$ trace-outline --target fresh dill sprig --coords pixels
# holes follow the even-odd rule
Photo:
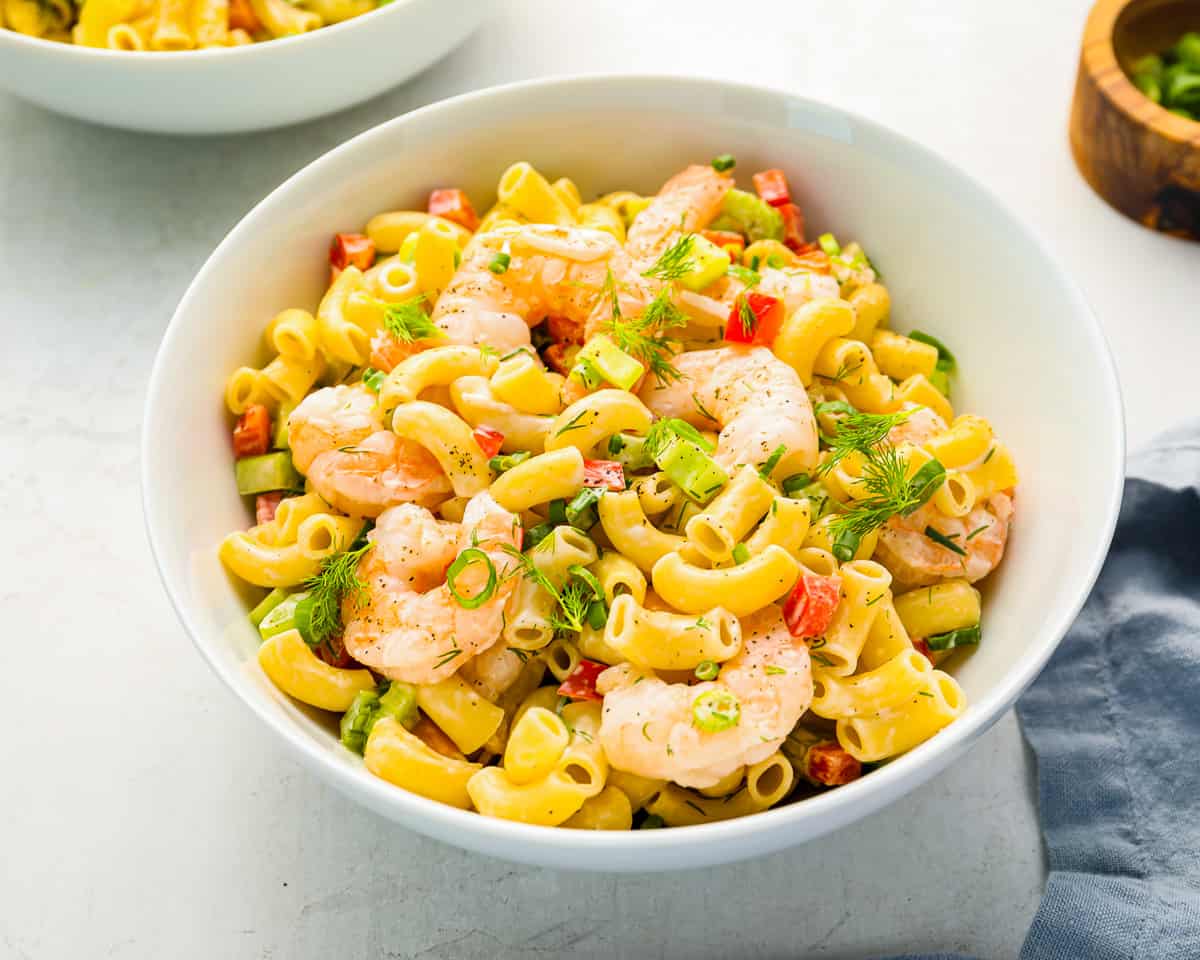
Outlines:
[[[367,541],[347,551],[331,556],[324,561],[318,573],[304,582],[304,586],[308,593],[311,606],[309,633],[313,645],[318,645],[342,631],[341,602],[347,596],[353,595],[357,604],[365,602],[368,585],[357,576],[358,563],[371,546],[371,542]]]
[[[657,457],[664,451],[669,443],[676,437],[691,441],[707,453],[712,453],[715,449],[714,445],[708,440],[693,426],[682,419],[674,418],[663,418],[654,422],[647,432],[644,442],[644,448],[651,457]]]
[[[686,316],[671,302],[669,289],[663,287],[639,318],[623,319],[613,284],[612,289],[612,318],[606,330],[619,349],[638,360],[663,384],[682,378],[680,372],[671,362],[675,355],[676,340],[666,335],[661,331],[686,324]],[[609,287],[611,272],[605,286]]]
[[[399,341],[409,343],[424,339],[437,339],[446,335],[429,317],[424,310],[425,295],[422,294],[408,300],[397,303],[378,302],[384,311],[384,327]]]
[[[882,526],[894,516],[908,516],[924,505],[943,482],[946,474],[944,466],[935,459],[928,460],[912,477],[908,476],[908,462],[895,447],[885,443],[871,449],[867,454],[860,481],[868,496],[853,501],[848,511],[837,515],[831,523],[831,533],[835,539],[840,536],[861,537]]]
[[[889,414],[875,414],[856,411],[848,414],[839,421],[836,433],[831,436],[822,434],[822,440],[830,447],[829,458],[814,471],[816,477],[824,477],[848,455],[856,452],[868,457],[883,442],[894,427],[908,419],[910,411],[900,411]]]
[[[687,233],[669,246],[651,267],[643,272],[644,277],[659,279],[665,281],[673,281],[678,280],[692,272],[694,268],[692,256],[696,236]]]
[[[592,588],[583,580],[573,579],[557,592],[558,610],[549,617],[549,624],[556,629],[565,631],[580,632],[584,628],[588,608],[594,597]]]

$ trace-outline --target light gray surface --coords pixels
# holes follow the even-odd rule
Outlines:
[[[0,492],[7,540],[0,599],[5,614],[0,693],[6,732],[0,743],[0,957],[527,957],[863,957],[906,949],[962,949],[992,960],[1014,956],[1038,900],[1043,875],[1029,764],[1011,713],[955,768],[874,818],[810,845],[765,860],[687,874],[614,877],[549,872],[482,859],[416,836],[350,805],[297,767],[219,684],[194,653],[160,589],[143,535],[137,475],[140,414],[145,383],[159,337],[193,273],[235,220],[282,179],[341,140],[409,108],[480,86],[545,74],[621,70],[706,73],[785,87],[859,111],[926,142],[986,182],[1046,235],[1078,278],[1113,342],[1126,391],[1132,444],[1195,408],[1196,281],[1200,249],[1150,234],[1126,222],[1094,198],[1075,174],[1066,145],[1065,124],[1085,1],[1015,3],[863,0],[852,4],[759,2],[737,23],[730,3],[525,0],[413,84],[339,117],[280,132],[238,138],[174,140],[87,127],[0,96],[0,326]]]

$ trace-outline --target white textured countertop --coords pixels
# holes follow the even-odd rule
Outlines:
[[[1039,897],[1043,874],[1030,764],[1011,713],[955,768],[873,818],[810,845],[759,861],[685,874],[617,877],[559,873],[487,860],[416,836],[354,806],[301,770],[217,681],[188,643],[160,588],[143,532],[138,485],[139,424],[145,385],[158,340],[190,278],[229,227],[280,180],[343,139],[417,105],[478,87],[546,74],[615,71],[702,73],[780,86],[861,112],[930,145],[988,184],[1044,234],[1079,280],[1113,343],[1125,388],[1132,445],[1195,410],[1200,349],[1200,248],[1154,235],[1125,221],[1095,198],[1075,173],[1066,144],[1066,121],[1084,0],[779,2],[756,3],[513,0],[492,25],[407,87],[339,116],[279,132],[235,138],[167,139],[89,127],[0,96],[0,489],[5,537],[0,715],[0,957],[276,958],[763,957],[859,958],[906,949],[960,949],[993,960],[1014,957]]]

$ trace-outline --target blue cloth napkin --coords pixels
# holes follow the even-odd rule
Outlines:
[[[1091,597],[1044,672],[1016,706],[1022,728],[1036,755],[1040,813],[1050,869],[1045,895],[1020,954],[1021,960],[1198,960],[1200,956],[1200,426],[1200,421],[1165,435],[1132,460],[1112,549]],[[940,960],[932,956],[897,960]]]

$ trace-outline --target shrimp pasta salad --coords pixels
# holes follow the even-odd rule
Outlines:
[[[675,827],[740,816],[841,784],[933,737],[965,710],[964,694],[942,661],[981,642],[979,582],[1001,562],[1013,514],[1014,462],[985,419],[953,411],[954,354],[934,336],[891,328],[889,294],[862,248],[826,233],[810,243],[782,170],[754,173],[753,192],[736,188],[732,156],[675,174],[653,197],[622,191],[585,203],[570,179],[550,182],[527,163],[514,164],[500,178],[497,203],[480,220],[462,190],[436,189],[424,210],[387,211],[332,241],[330,284],[316,310],[286,309],[267,324],[268,364],[235,370],[227,385],[238,491],[255,502],[255,524],[224,539],[219,556],[234,575],[269,592],[249,614],[262,637],[257,662],[281,692],[340,718],[340,739],[375,775],[409,791],[479,814],[541,825],[596,829]]]
[[[240,45],[303,33],[366,13],[389,0],[0,0],[0,26],[29,36],[93,47],[127,51],[176,51]]]

